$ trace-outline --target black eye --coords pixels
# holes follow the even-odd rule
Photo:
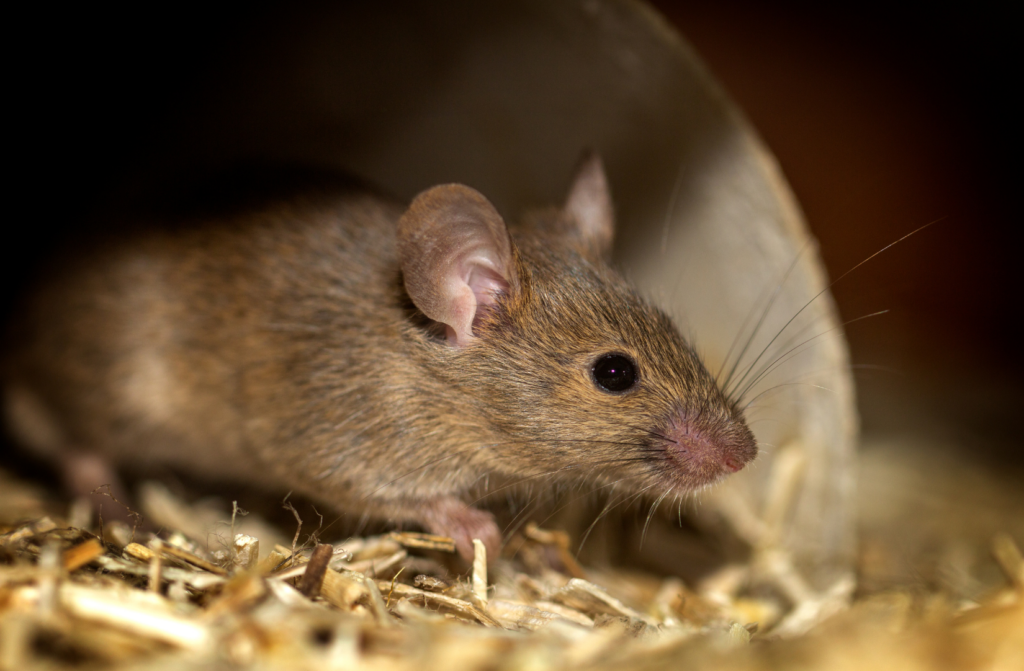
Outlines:
[[[595,363],[592,369],[592,376],[595,383],[602,389],[609,392],[623,392],[634,386],[638,379],[637,365],[627,356],[615,353],[602,356]]]

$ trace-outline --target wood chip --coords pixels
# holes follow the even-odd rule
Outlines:
[[[70,573],[88,564],[104,553],[106,551],[98,539],[93,538],[70,548],[64,551],[62,558],[62,563],[64,570]]]
[[[536,630],[561,617],[560,615],[525,604],[518,603],[495,599],[488,604],[488,613],[495,617],[502,626],[511,629],[521,628],[531,630]]]
[[[281,553],[275,549],[268,556],[258,563],[255,569],[256,573],[262,575],[266,575],[284,568],[290,556]]]
[[[0,536],[0,545],[11,545],[23,540],[39,534],[47,532],[57,528],[55,522],[48,517],[42,517],[42,518],[21,526],[12,531]]]
[[[376,577],[387,575],[390,571],[398,566],[408,555],[407,550],[401,549],[388,557],[358,561],[343,567],[348,570]]]
[[[160,540],[154,538],[150,543],[149,548],[152,552],[152,557],[149,564],[149,591],[156,593],[160,591],[161,583],[162,557],[160,550]]]
[[[515,585],[517,590],[526,601],[530,602],[547,597],[548,590],[536,579],[524,573],[518,573],[515,578]]]
[[[123,554],[129,558],[147,564],[153,560],[154,556],[154,552],[149,548],[137,543],[130,543],[124,547]]]
[[[253,570],[257,567],[259,559],[259,540],[252,536],[240,533],[235,535],[233,543],[234,555],[234,565],[243,570],[249,571]]]
[[[1024,559],[1010,535],[995,538],[990,549],[1011,583],[967,598],[948,595],[922,604],[919,594],[899,589],[874,597],[858,595],[856,607],[827,623],[826,618],[844,608],[855,583],[846,575],[825,591],[802,584],[792,559],[761,547],[746,563],[724,567],[702,583],[700,592],[691,591],[681,580],[612,569],[590,571],[594,580],[576,579],[556,549],[569,547],[567,535],[534,527],[517,538],[523,553],[488,559],[477,541],[472,574],[450,579],[438,557],[410,556],[405,547],[438,549],[427,534],[399,534],[359,538],[293,552],[287,547],[258,563],[257,537],[236,535],[236,546],[209,557],[201,545],[172,532],[173,541],[145,540],[115,549],[78,528],[39,518],[36,522],[1,528],[6,545],[0,546],[0,669],[62,668],[69,657],[84,667],[156,669],[229,664],[265,668],[500,668],[514,671],[571,668],[733,668],[731,654],[742,666],[752,634],[759,630],[757,654],[786,661],[784,649],[799,651],[801,664],[824,667],[837,658],[852,660],[850,668],[918,668],[908,650],[925,650],[928,660],[954,658],[961,649],[978,668],[1019,668],[1012,644],[1024,624]],[[812,629],[825,634],[784,641]],[[231,575],[217,565],[232,561]],[[614,598],[599,585],[615,586]],[[382,576],[379,581],[351,568]],[[784,595],[804,597],[791,604]]]
[[[486,548],[480,539],[473,539],[474,553],[474,558],[472,572],[472,590],[478,606],[486,607],[488,597],[487,592],[488,575],[487,570],[487,555]]]
[[[402,550],[402,546],[389,535],[383,536],[372,537],[365,539],[360,547],[356,544],[347,548],[348,552],[352,557],[347,561],[354,562],[377,559],[390,556],[399,551]],[[357,547],[357,549],[352,549],[352,547]]]
[[[0,565],[0,587],[5,588],[21,584],[35,582],[39,576],[39,571],[37,566],[32,565],[27,564],[14,565],[10,566]]]
[[[416,576],[413,582],[414,586],[420,589],[433,592],[446,592],[451,586],[448,582],[439,579],[435,577],[421,574]]]
[[[558,616],[573,623],[586,627],[594,627],[594,619],[575,609],[548,601],[540,600],[534,603],[533,606],[538,609]]]
[[[391,624],[386,605],[383,597],[375,581],[360,573],[349,571],[335,571],[329,568],[325,573],[320,595],[329,603],[346,611],[352,611],[355,604],[363,604],[370,610],[379,625],[387,626]]]
[[[402,532],[394,532],[387,536],[397,542],[404,547],[414,549],[420,549],[435,550],[450,553],[454,553],[456,549],[454,540],[448,537],[422,533]]]
[[[570,549],[570,537],[563,531],[550,531],[539,528],[535,523],[529,523],[524,531],[524,535],[531,540],[555,548],[560,562],[568,574],[575,578],[586,579],[586,574],[579,565]]]
[[[332,545],[326,544],[320,544],[314,549],[298,587],[299,592],[311,598],[319,595],[328,566],[333,554],[334,549]]]
[[[224,568],[215,565],[205,560],[190,552],[172,545],[166,544],[162,544],[162,554],[168,555],[216,575],[226,576],[227,572]]]
[[[236,613],[244,611],[262,599],[270,589],[265,579],[253,573],[242,573],[224,582],[219,594],[206,608],[203,614],[204,621],[212,621],[226,613]]]
[[[163,579],[171,583],[181,582],[200,591],[204,591],[224,583],[225,577],[208,573],[200,572],[190,568],[185,569],[164,565],[161,572]],[[104,554],[93,561],[102,569],[109,572],[142,577],[148,577],[149,573],[148,565],[142,565]]]
[[[320,594],[330,604],[344,611],[349,611],[366,596],[366,589],[363,581],[353,578],[351,572],[342,573],[329,568],[324,574]]]
[[[138,590],[99,588],[64,583],[60,586],[58,597],[61,606],[73,617],[114,627],[141,637],[196,651],[204,650],[211,642],[209,627],[179,614],[169,602],[155,594]]]
[[[992,543],[992,551],[994,556],[1008,579],[1017,591],[1024,597],[1024,559],[1019,548],[1008,534],[1003,533],[996,536]]]
[[[276,579],[267,579],[265,583],[270,593],[273,594],[280,603],[290,608],[300,609],[311,608],[315,606],[302,594],[295,588],[286,582]]]
[[[377,587],[384,593],[390,593],[400,598],[405,598],[418,605],[433,609],[443,609],[461,618],[474,620],[488,627],[501,627],[499,622],[482,610],[469,602],[444,595],[420,590],[408,585],[397,583],[393,585],[387,582],[377,581]]]
[[[585,580],[573,578],[565,587],[552,594],[550,600],[576,609],[591,616],[602,614],[641,620],[647,622],[647,618],[624,604],[610,595],[602,588]]]

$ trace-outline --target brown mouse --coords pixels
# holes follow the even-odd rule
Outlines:
[[[594,154],[583,160],[563,207],[536,211],[509,227],[484,195],[457,183],[427,189],[407,207],[362,189],[313,193],[188,226],[152,227],[81,254],[53,274],[26,304],[3,370],[4,404],[9,426],[19,443],[80,469],[99,460],[128,465],[165,464],[208,477],[222,477],[287,488],[345,511],[420,525],[432,532],[453,537],[462,557],[472,557],[472,538],[481,538],[494,556],[502,538],[492,515],[469,504],[489,489],[520,480],[582,480],[655,495],[698,490],[743,467],[757,455],[756,443],[735,402],[728,398],[666,315],[641,298],[608,264],[613,236],[612,204],[601,161]]]

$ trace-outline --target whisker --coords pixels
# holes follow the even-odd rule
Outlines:
[[[728,387],[739,365],[765,320],[771,308],[801,257],[811,244],[811,240],[807,239],[793,260],[781,279],[776,285],[770,298],[762,311],[758,321],[738,355],[722,384],[723,390]],[[761,299],[759,297],[750,308],[735,337],[722,363],[722,370],[726,366],[733,351],[754,312],[755,307]]]
[[[663,256],[667,251],[669,233],[673,216],[675,211],[679,194],[680,188],[683,182],[683,175],[685,164],[681,162],[675,179],[666,212],[662,229],[661,244],[661,252]]]
[[[535,480],[553,475],[577,470],[580,465],[572,464],[536,474],[522,477],[507,483],[496,489],[487,491],[470,503],[476,504],[493,495],[510,489],[532,480]],[[614,464],[618,464],[639,462],[643,463],[649,461],[650,457],[624,457],[622,458],[602,460],[589,462],[586,466],[605,466]]]
[[[660,495],[652,504],[648,513],[641,535],[639,547],[641,550],[649,527],[657,508],[667,495],[671,493],[672,489],[668,489]]]
[[[619,481],[612,483],[612,491],[602,510],[587,527],[582,536],[577,547],[577,556],[581,552],[591,533],[599,522],[608,512],[614,495],[614,487]]]
[[[635,443],[622,441],[581,439],[527,439],[529,440],[508,441],[475,446],[433,459],[414,468],[379,486],[363,498],[364,501],[386,488],[401,480],[446,460],[471,454],[481,450],[502,447],[530,445],[559,444],[594,444],[607,445],[637,449],[643,452],[651,452],[655,450],[642,443]],[[576,464],[568,468],[577,468]]]
[[[789,382],[775,385],[761,392],[751,399],[744,407],[744,412],[758,399],[770,392],[777,391],[781,388],[792,386],[807,386],[824,390],[824,391],[833,392],[833,390],[823,386],[805,382]]]
[[[674,442],[669,438],[661,434],[649,429],[632,425],[627,424],[623,426],[625,426],[628,428],[645,433],[650,436],[669,442]]]
[[[748,368],[747,372],[736,382],[736,387],[741,386],[753,368],[780,336],[793,322],[799,316],[815,301],[847,276],[882,253],[899,243],[944,219],[944,217],[932,221],[908,233],[877,251],[855,265],[830,283],[811,298],[794,314],[761,351]]]
[[[850,320],[842,324],[835,326],[807,339],[789,350],[781,354],[774,360],[761,369],[759,373],[748,383],[737,397],[737,402],[741,401],[748,392],[763,378],[782,364],[791,359],[802,350],[806,349],[806,345],[823,336],[852,324],[866,319],[883,315],[889,312],[889,310],[884,310],[861,316]]]
[[[583,545],[596,525],[613,510],[617,507],[637,499],[641,496],[648,490],[657,485],[656,481],[633,496],[628,492],[623,495],[618,501],[613,504],[611,499],[588,527],[581,540],[578,546],[577,553],[582,550]],[[622,481],[616,481],[613,485]]]

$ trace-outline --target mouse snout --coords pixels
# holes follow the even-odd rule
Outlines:
[[[710,483],[723,476],[737,472],[756,457],[757,449],[755,440],[745,425],[732,419],[719,422],[694,421],[681,414],[670,421],[664,435],[666,452],[670,460],[682,470],[679,474],[691,486],[699,486]]]

